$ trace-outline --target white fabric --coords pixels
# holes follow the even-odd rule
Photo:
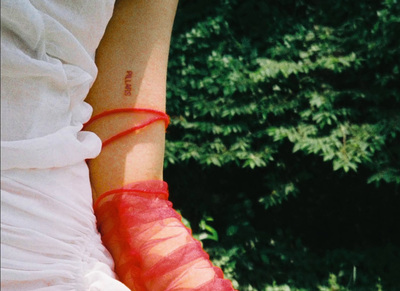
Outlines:
[[[101,148],[100,139],[93,133],[81,131],[83,125],[91,116],[92,108],[83,101],[97,74],[97,69],[94,63],[94,54],[112,13],[114,0],[1,0],[1,9],[1,189],[1,290],[130,290],[116,279],[112,269],[112,259],[103,246],[95,224],[88,171],[85,160],[97,156]]]

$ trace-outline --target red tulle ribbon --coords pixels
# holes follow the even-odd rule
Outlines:
[[[102,235],[103,242],[112,255],[115,263],[115,270],[121,281],[134,291],[234,291],[230,281],[223,278],[222,270],[212,265],[208,255],[202,248],[201,243],[193,238],[191,231],[183,225],[181,217],[172,207],[172,203],[168,201],[168,187],[166,182],[155,180],[150,180],[131,184],[119,189],[109,191],[101,195],[95,202],[94,206],[98,227]],[[166,129],[169,123],[169,116],[165,113],[157,110],[137,108],[120,108],[106,111],[93,117],[85,126],[91,124],[97,120],[112,114],[125,113],[149,113],[148,119],[143,122],[113,136],[103,141],[103,147],[124,136],[134,132],[159,120],[164,120]]]
[[[93,123],[99,119],[103,118],[110,115],[122,113],[148,113],[150,118],[143,122],[117,134],[103,141],[102,145],[104,149],[104,147],[118,139],[145,127],[157,121],[162,120],[165,124],[165,128],[167,128],[170,120],[168,115],[164,112],[152,109],[138,108],[119,108],[105,111],[99,114],[92,117],[84,126],[85,127]]]
[[[168,201],[168,185],[162,181],[152,180],[132,184],[119,189],[106,192],[98,198],[94,206],[95,213],[97,217],[99,229],[104,243],[111,253],[114,259],[116,272],[122,281],[131,289],[137,291],[183,291],[196,290],[200,291],[234,290],[230,281],[223,278],[222,270],[211,264],[208,254],[202,249],[201,243],[193,238],[190,230],[183,225],[181,217],[172,207],[172,203]]]

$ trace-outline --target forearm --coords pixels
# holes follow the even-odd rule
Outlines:
[[[116,140],[103,148],[100,156],[89,162],[95,203],[94,208],[103,242],[114,258],[116,272],[121,280],[131,289],[140,291],[183,290],[233,290],[230,282],[224,279],[221,271],[213,266],[198,241],[194,240],[189,229],[182,224],[180,215],[174,210],[168,199],[167,183],[162,182],[163,161],[165,141],[165,122],[157,121],[141,129]],[[96,61],[99,68],[99,74],[87,100],[94,107],[94,116],[109,110],[121,108],[143,108],[164,111],[165,107],[167,63],[171,31],[178,0],[120,0],[117,5],[113,17],[97,52]],[[142,123],[146,116],[139,112],[108,115],[89,123],[86,129],[94,131],[104,141],[117,134]]]
[[[178,0],[120,0],[116,5],[113,16],[108,26],[105,34],[96,53],[96,61],[99,71],[98,76],[86,100],[93,106],[94,115],[114,108],[148,108],[165,111],[166,81],[167,64],[171,32]],[[104,148],[99,156],[89,162],[92,185],[96,193],[94,198],[107,191],[136,181],[154,179],[162,180],[163,161],[165,141],[165,128],[163,122],[156,122],[145,129],[122,138]],[[90,125],[88,129],[98,134],[103,141],[115,134],[131,127],[133,123],[140,122],[141,116],[134,116],[130,114],[117,114],[106,118]]]

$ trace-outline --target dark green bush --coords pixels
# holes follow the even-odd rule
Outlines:
[[[227,276],[235,279],[240,290],[298,290],[302,289],[341,290],[391,290],[400,284],[395,271],[399,269],[399,241],[396,221],[400,221],[395,205],[399,205],[398,186],[400,182],[400,62],[400,5],[396,0],[376,1],[278,1],[193,0],[180,2],[172,40],[168,80],[168,110],[172,122],[167,134],[165,179],[170,183],[172,199],[203,242],[216,262],[223,267]]]

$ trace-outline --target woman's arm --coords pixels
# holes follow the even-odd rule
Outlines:
[[[222,270],[214,267],[198,241],[194,240],[190,231],[182,224],[180,215],[173,210],[169,201],[166,184],[162,181],[163,161],[165,141],[165,123],[158,121],[119,139],[103,148],[100,156],[89,162],[95,203],[94,208],[104,244],[108,248],[114,259],[116,273],[127,286],[136,291],[187,290],[214,291],[233,290],[231,283],[223,278]],[[165,111],[167,64],[171,32],[178,0],[120,0],[117,4],[112,18],[97,52],[96,61],[99,68],[99,74],[87,100],[93,107],[95,115],[111,109],[126,108],[143,108]],[[146,113],[123,113],[104,117],[90,124],[87,128],[97,133],[103,141],[113,136],[147,120]]]
[[[114,12],[104,36],[96,53],[96,61],[99,71],[98,76],[86,100],[94,109],[94,115],[111,109],[122,108],[147,108],[165,111],[167,63],[171,33],[178,0],[121,0],[116,3]],[[97,158],[89,162],[92,186],[95,192],[94,199],[108,190],[115,189],[132,182],[151,179],[162,180],[163,161],[165,141],[165,128],[163,122],[156,122],[142,130],[126,136],[105,147]],[[130,114],[117,114],[99,120],[86,128],[99,135],[103,141],[109,137],[129,128],[135,123],[140,123],[142,116],[134,116]]]

